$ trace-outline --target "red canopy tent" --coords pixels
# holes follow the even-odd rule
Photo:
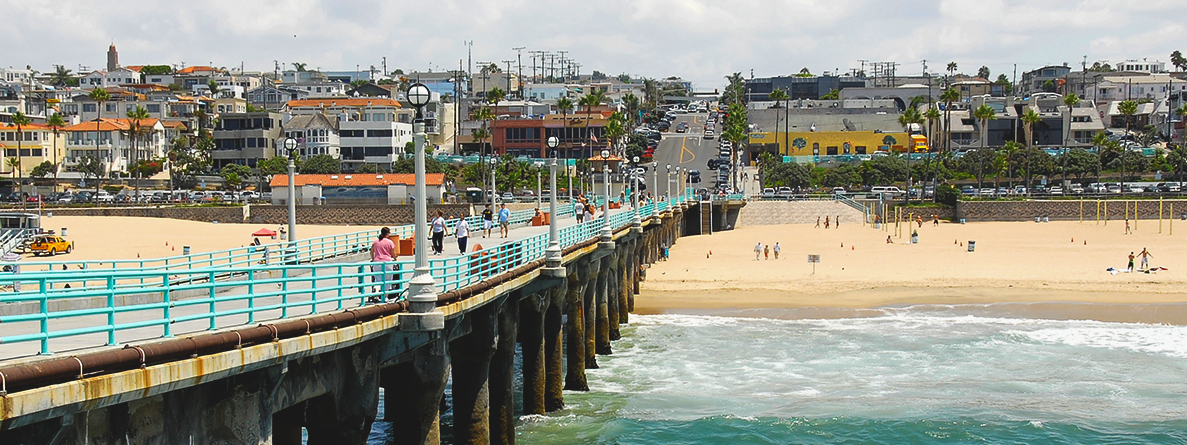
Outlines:
[[[266,228],[263,228],[258,230],[251,235],[256,236],[265,236],[269,237],[274,236],[278,233],[277,232],[270,230]]]

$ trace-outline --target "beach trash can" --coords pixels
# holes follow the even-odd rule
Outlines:
[[[67,232],[67,228],[63,227],[62,229],[61,227],[61,234],[63,237],[67,237],[68,236]]]
[[[975,241],[970,239],[967,243],[968,248],[968,252],[974,252],[975,250]]]
[[[20,274],[20,265],[18,263],[23,258],[21,255],[11,252],[10,252],[0,257],[0,262],[5,263],[3,268],[5,273]],[[12,284],[14,292],[21,292],[21,282],[14,280]]]
[[[189,255],[191,250],[190,247],[191,246],[183,246],[183,255]]]
[[[1049,217],[1045,216],[1043,218],[1043,222],[1045,223],[1049,223]]]
[[[911,244],[918,244],[919,240],[919,238],[918,234],[912,234],[910,240],[911,238]]]
[[[963,218],[962,217],[959,221],[962,225],[966,223],[966,220]]]
[[[1040,223],[1041,221],[1041,217],[1037,216],[1034,219],[1036,223]]]
[[[875,230],[876,229],[880,229],[881,228],[881,224],[880,222],[876,222],[874,225]]]

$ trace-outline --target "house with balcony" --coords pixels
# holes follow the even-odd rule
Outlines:
[[[0,148],[5,159],[20,157],[21,165],[20,177],[27,177],[35,167],[45,161],[49,161],[60,166],[62,157],[65,152],[65,133],[60,132],[56,137],[52,130],[41,124],[31,124],[23,126],[18,134],[16,126],[9,123],[0,123]],[[5,172],[12,172],[6,161],[2,167]]]
[[[246,93],[246,99],[252,106],[269,110],[280,110],[290,101],[297,101],[309,99],[309,93],[299,90],[277,85],[266,84],[251,90]]]
[[[305,159],[317,155],[329,155],[340,160],[340,147],[339,124],[337,118],[318,113],[293,116],[284,126],[285,137],[295,139],[300,158]]]
[[[1060,65],[1047,66],[1033,70],[1024,72],[1018,85],[1018,94],[1023,96],[1041,92],[1048,92],[1044,86],[1051,82],[1052,92],[1058,90],[1061,80],[1070,73],[1071,69],[1066,64]]]
[[[167,136],[165,125],[159,119],[144,119],[139,124],[144,132],[134,140],[131,134],[133,122],[128,119],[101,118],[96,120],[79,123],[65,128],[65,157],[63,161],[64,171],[76,171],[75,167],[85,156],[93,156],[103,164],[105,171],[112,173],[127,171],[129,166],[138,160],[159,158],[165,156]]]
[[[274,112],[251,112],[249,113],[229,113],[221,115],[212,133],[215,145],[211,155],[213,168],[218,169],[230,164],[236,164],[254,167],[260,161],[275,156],[279,153],[277,145],[282,133],[283,123],[281,114]]]
[[[128,68],[117,68],[113,70],[107,71],[96,70],[85,75],[80,78],[80,86],[86,88],[102,88],[117,87],[124,84],[136,84],[141,83],[141,77],[140,73]]]

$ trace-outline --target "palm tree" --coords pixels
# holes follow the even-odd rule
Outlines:
[[[928,105],[928,109],[923,115],[928,124],[928,149],[927,166],[929,170],[933,169],[934,167],[932,163],[932,154],[935,135],[935,125],[938,125],[941,115],[938,109],[934,107],[934,104],[930,103]],[[935,185],[937,179],[935,169],[932,172],[932,184]]]
[[[151,131],[151,128],[146,130],[142,125],[142,121],[150,118],[149,112],[138,104],[133,110],[129,110],[126,114],[131,123],[129,130],[132,144],[132,168],[136,170],[135,175],[136,179],[135,188],[137,197],[139,194],[139,181],[141,173],[137,164],[139,160],[139,153],[137,144],[137,140],[147,136],[147,131]]]
[[[1025,126],[1027,139],[1026,150],[1026,185],[1028,195],[1031,185],[1032,173],[1030,164],[1031,156],[1031,150],[1033,149],[1034,135],[1034,124],[1040,122],[1041,118],[1033,108],[1028,108],[1021,118]]]
[[[1138,104],[1134,101],[1128,100],[1118,104],[1118,111],[1125,116],[1126,132],[1127,137],[1130,133],[1130,123],[1134,114],[1136,114]],[[1120,159],[1121,169],[1121,178],[1120,185],[1122,197],[1125,193],[1125,170],[1126,162],[1125,158],[1128,151],[1128,146],[1122,146]]]
[[[920,112],[915,107],[909,107],[899,116],[898,121],[904,128],[907,133],[910,134],[912,125],[922,123],[924,120]],[[907,169],[907,181],[906,185],[908,192],[904,197],[905,201],[909,203],[909,190],[911,186],[911,172],[910,165],[911,155],[914,150],[914,145],[912,141],[908,141],[906,153]]]
[[[1066,107],[1066,110],[1069,116],[1067,120],[1068,124],[1066,130],[1063,147],[1063,156],[1061,156],[1061,169],[1063,182],[1067,182],[1066,165],[1066,156],[1070,139],[1073,133],[1071,127],[1072,118],[1071,116],[1073,108],[1079,104],[1080,99],[1075,93],[1070,93],[1064,98],[1063,102]]]
[[[624,122],[624,118],[622,114],[618,112],[614,112],[610,117],[604,130],[604,136],[609,144],[611,145],[612,151],[618,152],[617,145],[621,138],[627,134]]]
[[[591,115],[594,107],[601,106],[606,100],[606,95],[599,89],[595,88],[583,96],[578,100],[578,104],[584,108],[586,115],[586,120],[585,125],[587,129],[587,139],[591,152],[590,156],[592,156],[593,138],[591,123]]]
[[[944,118],[943,125],[945,135],[944,138],[944,151],[951,151],[950,141],[951,141],[950,127],[952,103],[960,100],[960,95],[959,91],[953,88],[949,88],[942,93],[939,97],[941,101],[945,102]]]
[[[69,85],[73,79],[71,70],[67,69],[62,65],[54,65],[55,69],[54,73],[51,74],[51,84],[61,87]]]
[[[486,169],[485,165],[486,147],[485,141],[492,133],[488,130],[490,123],[495,117],[493,110],[489,107],[484,106],[473,111],[471,115],[471,119],[484,121],[485,124],[483,128],[472,130],[472,137],[479,142],[479,153],[480,157],[479,168],[483,182],[483,187],[485,190],[486,180]],[[491,205],[494,206],[494,198],[492,197]]]
[[[103,110],[103,106],[106,101],[110,100],[110,94],[102,88],[95,88],[88,93],[88,97],[97,102],[96,133],[95,143],[96,145],[95,158],[101,162],[101,158],[99,153],[100,147],[100,131],[101,115]],[[101,181],[101,175],[97,175],[95,183],[96,191],[96,195],[98,194]]]
[[[20,185],[21,171],[22,167],[21,163],[22,159],[21,153],[22,149],[22,141],[24,140],[23,129],[31,123],[29,119],[24,113],[17,111],[11,117],[12,124],[16,127],[17,130],[16,135],[17,141],[16,174],[19,191]]]
[[[574,104],[572,100],[567,97],[563,97],[557,100],[556,109],[562,113],[563,125],[562,135],[559,139],[563,142],[567,135],[567,129],[568,125],[567,114],[574,110]]]
[[[1110,142],[1106,131],[1102,131],[1095,134],[1092,141],[1097,150],[1097,162],[1096,181],[1099,185],[1101,178],[1100,179],[1101,172],[1102,155],[1105,147]]]
[[[496,86],[489,91],[486,96],[486,100],[491,106],[491,116],[489,120],[490,124],[489,132],[492,136],[491,141],[491,146],[492,156],[494,155],[493,138],[495,131],[494,124],[498,116],[497,109],[498,103],[502,101],[506,96],[505,92]]]
[[[1018,151],[1021,147],[1021,145],[1015,141],[1007,141],[1004,145],[1003,149],[1004,149],[1006,157],[1006,165],[1010,190],[1013,189],[1013,172],[1014,160]]]
[[[60,169],[60,163],[57,157],[57,140],[62,130],[67,126],[60,114],[55,113],[47,120],[46,127],[49,128],[54,136],[53,151],[53,159],[55,164],[54,173],[54,189],[57,193],[58,173]]]
[[[973,116],[981,122],[981,150],[987,150],[988,128],[988,122],[996,117],[994,109],[988,105],[984,104],[974,110]],[[981,177],[983,174],[983,166],[979,164],[979,189],[981,186]]]
[[[782,89],[775,89],[768,95],[769,99],[777,102],[777,106],[781,108],[783,107],[783,101],[791,99],[786,90]],[[776,115],[776,122],[775,129],[777,133],[779,130],[779,114],[777,110]],[[787,143],[788,133],[784,132],[785,139],[783,148],[788,149]]]

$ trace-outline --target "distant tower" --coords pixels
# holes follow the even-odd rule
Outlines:
[[[119,68],[118,53],[113,42],[109,47],[107,54],[107,71],[113,71]]]

